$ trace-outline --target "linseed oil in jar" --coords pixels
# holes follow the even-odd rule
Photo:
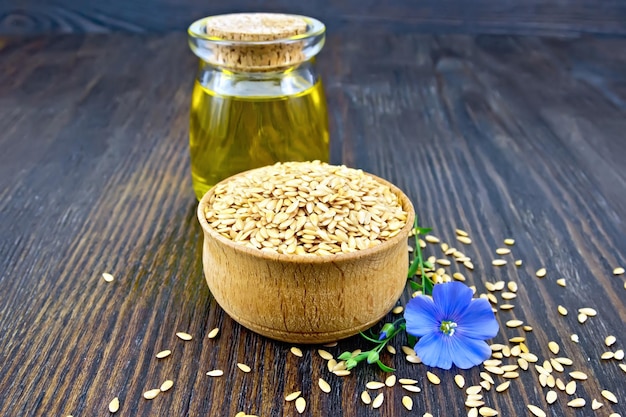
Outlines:
[[[190,148],[192,179],[195,194],[199,200],[215,183],[236,173],[277,162],[321,160],[327,162],[329,158],[328,116],[322,83],[316,71],[315,56],[323,47],[325,32],[324,24],[314,19],[294,15],[259,13],[242,13],[209,17],[193,23],[189,29],[190,47],[201,60],[193,92],[190,113]]]

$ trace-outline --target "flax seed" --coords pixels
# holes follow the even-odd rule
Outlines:
[[[104,272],[106,273],[102,273],[102,275],[103,279],[107,282],[111,282],[114,281],[114,276],[112,274],[108,273]]]
[[[161,392],[160,389],[152,389],[143,393],[143,397],[148,400],[151,400],[155,398]]]
[[[367,405],[371,404],[372,400],[370,394],[366,391],[362,391],[361,395],[360,397],[363,403]]]
[[[166,380],[161,384],[160,388],[159,388],[161,392],[165,392],[172,388],[174,384],[174,381],[170,380]]]
[[[111,413],[115,413],[119,410],[120,404],[119,399],[118,397],[114,397],[109,404],[108,408]]]
[[[292,354],[298,357],[303,357],[303,353],[301,349],[296,347],[291,347],[290,350]]]
[[[178,338],[184,341],[188,341],[192,340],[193,337],[189,334],[184,332],[180,332],[176,333],[176,335]]]
[[[219,328],[215,328],[211,330],[208,335],[208,338],[211,339],[215,338],[218,334],[219,332]]]
[[[384,399],[384,394],[381,392],[376,396],[372,402],[372,408],[376,409],[381,407],[383,403]]]
[[[567,405],[571,407],[576,408],[584,407],[586,403],[585,399],[581,398],[575,398],[567,403]]]
[[[374,390],[377,389],[379,389],[385,386],[386,385],[382,382],[378,381],[371,381],[366,384],[366,388]]]
[[[295,391],[285,396],[285,401],[290,402],[296,400],[301,395],[301,391]]]
[[[213,370],[212,370],[206,373],[206,375],[213,377],[219,377],[223,375],[225,373],[221,370],[217,369]]]
[[[306,400],[302,397],[298,397],[295,402],[295,406],[297,411],[299,414],[303,414],[306,408]]]
[[[532,414],[537,417],[547,417],[546,413],[538,407],[534,405],[530,404],[528,404],[527,407]]]
[[[540,269],[536,271],[536,276],[539,278],[543,278],[545,277],[547,273],[546,268],[540,268]]]
[[[155,358],[161,359],[165,358],[171,355],[171,350],[165,350],[158,352],[155,356],[157,357]]]
[[[438,376],[434,374],[429,371],[427,371],[427,378],[432,384],[437,385],[441,382]]]
[[[402,399],[402,403],[405,408],[410,411],[413,409],[413,401],[410,397],[406,396],[403,396]]]

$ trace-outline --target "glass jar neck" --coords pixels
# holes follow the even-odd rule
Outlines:
[[[297,65],[274,71],[257,71],[253,72],[235,71],[214,65],[201,59],[197,81],[201,86],[218,95],[256,98],[288,96],[300,94],[314,86],[318,80],[314,56],[308,60]]]

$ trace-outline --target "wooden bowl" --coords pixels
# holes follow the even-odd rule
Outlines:
[[[203,270],[211,292],[220,306],[236,321],[247,328],[272,339],[293,343],[326,343],[351,336],[374,325],[392,309],[403,291],[407,282],[408,260],[407,239],[412,228],[414,219],[414,209],[408,197],[391,183],[372,175],[376,179],[386,185],[397,195],[402,206],[408,215],[406,224],[396,236],[374,247],[354,252],[323,256],[275,254],[240,245],[218,234],[208,223],[205,217],[205,208],[211,197],[215,186],[204,195],[198,206],[197,215],[204,233],[203,252]]]

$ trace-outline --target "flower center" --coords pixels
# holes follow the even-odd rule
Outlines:
[[[442,321],[440,327],[441,332],[448,336],[452,336],[454,333],[457,326],[456,322],[450,321]]]

